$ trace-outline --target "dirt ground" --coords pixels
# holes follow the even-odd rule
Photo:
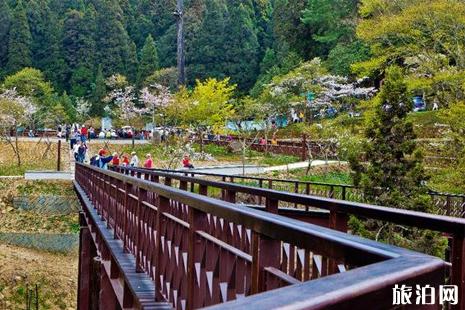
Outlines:
[[[67,254],[58,254],[10,245],[0,242],[0,310],[21,309],[26,309],[26,298],[28,290],[38,288],[39,304],[39,309],[75,309],[77,296],[77,272],[78,256],[77,250]],[[10,232],[33,233],[75,233],[79,226],[77,212],[65,215],[57,214],[43,214],[39,212],[16,210],[11,203],[13,197],[23,194],[29,194],[34,195],[47,193],[57,195],[69,195],[72,191],[71,184],[60,182],[36,182],[13,179],[1,179],[0,184],[0,233]]]
[[[77,296],[77,272],[78,258],[76,254],[68,255],[53,254],[45,252],[32,250],[8,245],[0,244],[0,309],[25,309],[27,287],[31,288],[38,284],[39,300],[39,309],[75,309]]]

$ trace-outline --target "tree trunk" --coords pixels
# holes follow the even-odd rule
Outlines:
[[[244,177],[245,175],[245,162],[246,158],[245,160],[246,154],[246,138],[245,138],[242,143],[242,173]]]
[[[200,130],[200,152],[202,155],[204,151],[203,138],[203,130]]]
[[[184,42],[184,5],[183,0],[177,0],[177,6],[175,14],[177,18],[177,55],[178,83],[178,87],[179,87],[185,84],[185,65]]]
[[[136,148],[135,147],[135,130],[133,126],[132,128],[132,149]]]
[[[21,159],[19,150],[18,139],[18,131],[16,125],[15,127],[15,155],[16,153],[18,167],[21,167]]]

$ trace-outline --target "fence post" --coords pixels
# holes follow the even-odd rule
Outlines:
[[[57,171],[60,171],[61,169],[61,141],[59,138],[58,142],[57,159]]]
[[[195,293],[199,291],[195,289],[197,280],[195,275],[197,271],[196,272],[195,264],[201,262],[203,253],[202,246],[202,240],[197,233],[198,230],[204,230],[208,225],[207,214],[193,208],[189,208],[189,222],[190,226],[189,231],[188,266],[187,275],[188,279],[187,288],[187,309],[194,309],[200,307],[198,300],[200,296]],[[197,286],[201,287],[200,282]]]

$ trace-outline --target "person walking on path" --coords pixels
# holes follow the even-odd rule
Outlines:
[[[84,124],[81,129],[81,140],[84,144],[85,143],[88,135],[88,130]]]
[[[73,131],[71,134],[70,139],[70,149],[74,150],[74,145],[75,145],[79,137],[79,133],[77,131]]]
[[[65,128],[65,141],[68,142],[70,137],[71,129],[69,124],[67,124]]]
[[[132,152],[131,155],[131,160],[129,165],[132,167],[139,167],[139,159],[136,153],[137,152]]]
[[[77,161],[81,163],[83,163],[86,155],[87,150],[87,146],[85,142],[80,142],[79,145],[77,153]]]
[[[146,157],[146,159],[144,163],[144,168],[148,168],[149,169],[153,168],[153,160],[151,154],[147,154]]]
[[[74,161],[78,161],[78,154],[79,148],[81,145],[81,141],[76,141],[74,144],[72,149],[73,157],[76,160]]]

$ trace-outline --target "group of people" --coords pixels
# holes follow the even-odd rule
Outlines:
[[[88,151],[87,140],[89,139],[90,131],[93,131],[93,128],[87,129],[85,125],[81,126],[77,124],[69,125],[64,126],[65,134],[66,141],[70,140],[70,148],[72,151],[74,158],[77,162],[84,163]],[[63,129],[60,125],[57,132],[61,133]]]
[[[120,155],[116,152],[111,155],[107,156],[107,152],[105,149],[101,149],[97,155],[93,156],[90,160],[90,164],[100,168],[107,169],[109,165],[115,166],[132,167],[139,167],[140,161],[138,157],[136,152],[132,152],[130,160],[128,154],[122,154]],[[153,168],[154,166],[153,160],[151,154],[146,154],[146,159],[143,165],[144,168]]]
[[[71,145],[71,150],[75,143],[80,140],[84,142],[88,140],[92,139],[96,137],[95,130],[92,126],[87,129],[86,125],[82,125],[75,123],[76,124],[59,125],[57,129],[58,134],[57,134],[59,138],[65,137],[66,141],[70,141]]]
[[[140,161],[138,157],[136,152],[132,152],[130,160],[128,154],[122,154],[120,155],[116,152],[111,155],[107,155],[107,151],[104,149],[100,149],[98,154],[90,158],[90,165],[98,167],[104,169],[108,169],[109,165],[113,166],[134,167],[140,167]],[[142,167],[150,169],[150,168],[154,168],[154,163],[152,155],[149,153],[144,157],[146,157]],[[194,167],[192,163],[188,154],[185,154],[183,158],[182,163],[183,167],[189,169],[193,169]]]

